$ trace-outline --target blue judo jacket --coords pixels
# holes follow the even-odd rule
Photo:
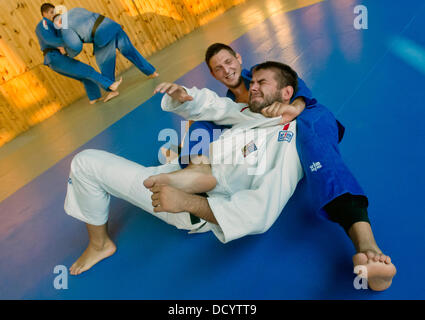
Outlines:
[[[99,48],[103,47],[113,40],[117,34],[121,29],[121,25],[114,21],[106,17],[98,27],[94,37],[92,37],[92,31],[96,21],[100,15],[100,14],[89,11],[83,8],[74,8],[62,15],[62,23],[63,25],[61,31],[63,39],[69,49],[69,55],[73,57],[77,56],[82,51],[83,43],[92,43]]]
[[[65,47],[65,44],[61,36],[60,31],[56,29],[52,21],[45,18],[43,18],[36,27],[35,32],[37,36],[39,42],[40,48],[43,51],[47,49],[55,49],[59,47]],[[46,54],[44,60],[44,64],[47,65],[49,64],[50,54]]]

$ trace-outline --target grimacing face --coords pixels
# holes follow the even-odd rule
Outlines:
[[[242,82],[241,71],[242,73],[242,60],[239,54],[235,57],[226,49],[222,49],[209,60],[209,65],[211,72],[215,79],[219,81],[229,88],[237,88]]]
[[[269,69],[262,69],[254,72],[253,77],[250,84],[249,95],[249,107],[252,112],[260,113],[262,109],[269,106],[274,102],[284,102],[282,95],[282,91],[279,87],[279,85],[275,78],[275,72]]]
[[[43,17],[44,17],[52,21],[55,14],[55,9],[53,8],[49,8],[49,10],[48,11],[43,13]]]

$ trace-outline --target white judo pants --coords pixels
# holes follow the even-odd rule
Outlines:
[[[159,218],[169,224],[173,225],[179,229],[194,230],[205,224],[204,220],[193,225],[189,213],[170,213],[164,212],[154,213],[151,198],[152,192],[144,187],[143,181],[153,175],[172,172],[181,169],[178,163],[172,163],[154,167],[146,167],[105,151],[88,149],[79,153],[72,159],[70,174],[64,208],[67,214],[86,223],[97,226],[104,225],[108,220],[111,195],[127,201]]]

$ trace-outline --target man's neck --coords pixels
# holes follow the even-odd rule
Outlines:
[[[245,85],[243,81],[242,82],[237,88],[229,88],[230,91],[234,94],[235,98],[235,102],[240,103],[248,103],[249,101],[249,92]]]

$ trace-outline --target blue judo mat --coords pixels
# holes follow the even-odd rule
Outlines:
[[[230,44],[243,55],[245,68],[265,60],[279,60],[290,64],[306,82],[317,99],[332,110],[347,129],[341,148],[343,157],[367,193],[370,201],[369,213],[376,240],[381,249],[391,257],[398,270],[392,285],[387,291],[378,293],[367,290],[356,290],[353,285],[354,276],[351,258],[355,252],[351,242],[340,227],[313,214],[305,201],[304,182],[300,184],[283,213],[269,231],[262,235],[250,236],[222,245],[212,233],[192,235],[168,225],[122,200],[113,199],[109,224],[112,237],[118,247],[116,254],[78,277],[69,276],[67,290],[54,289],[55,266],[62,265],[69,267],[80,255],[87,245],[87,234],[84,224],[66,215],[63,208],[70,162],[75,153],[88,148],[103,149],[146,165],[158,165],[158,150],[165,143],[158,140],[158,133],[165,128],[180,128],[180,118],[161,111],[159,106],[161,97],[155,96],[64,159],[0,204],[0,299],[425,299],[425,281],[421,274],[425,263],[425,207],[422,201],[425,177],[424,118],[425,83],[425,5],[422,1],[330,0],[287,13],[271,17]],[[177,81],[188,86],[208,87],[224,95],[225,89],[211,77],[205,64],[201,64]],[[356,30],[353,25],[355,5],[365,5],[368,11],[368,29]]]

